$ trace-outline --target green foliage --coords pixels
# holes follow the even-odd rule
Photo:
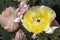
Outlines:
[[[11,6],[16,7],[18,6],[18,3],[13,1],[14,0],[0,0],[0,14],[2,11],[3,10],[7,7]]]
[[[43,5],[50,6],[50,7],[56,5],[60,5],[59,1],[60,3],[60,0],[29,0],[28,4],[31,6],[39,5]]]
[[[59,28],[55,30],[53,34],[51,34],[41,33],[38,37],[37,36],[38,40],[60,40],[60,28]]]

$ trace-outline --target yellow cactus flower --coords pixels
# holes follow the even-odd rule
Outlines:
[[[29,11],[27,11],[22,20],[22,23],[25,28],[30,32],[34,33],[36,35],[44,31],[46,32],[49,28],[50,30],[50,25],[53,20],[55,19],[56,15],[54,11],[50,8],[46,6],[42,5],[43,6],[35,6],[29,9]]]

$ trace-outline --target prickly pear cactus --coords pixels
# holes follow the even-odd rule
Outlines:
[[[20,24],[20,27],[21,29],[26,35],[27,36],[27,40],[60,40],[60,28],[56,29],[53,34],[47,34],[44,32],[43,33],[37,35],[37,38],[36,39],[32,39],[32,35],[33,33],[28,32],[26,29]],[[1,13],[6,7],[13,6],[13,7],[18,7],[19,2],[13,1],[13,0],[0,0],[0,15]],[[36,6],[37,5],[43,4],[49,6],[55,5],[57,3],[57,4],[60,4],[58,3],[59,1],[56,2],[56,1],[52,1],[52,0],[48,1],[48,0],[44,0],[44,1],[43,0],[34,0],[32,1],[31,0],[28,3],[31,6]],[[0,38],[2,40],[3,39],[3,40],[12,40],[15,37],[16,32],[13,32],[13,33],[9,33],[2,28],[0,27],[0,36],[2,36]],[[51,5],[51,4],[53,4]],[[50,2],[51,2],[51,3]],[[55,4],[54,4],[55,3]]]

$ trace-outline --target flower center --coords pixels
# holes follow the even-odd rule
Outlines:
[[[38,22],[40,22],[39,18],[37,21]]]

